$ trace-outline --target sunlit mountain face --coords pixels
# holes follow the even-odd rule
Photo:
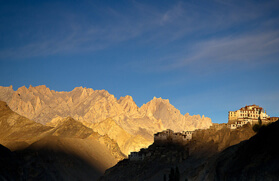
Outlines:
[[[206,117],[197,115],[191,116],[189,114],[183,115],[173,106],[166,100],[159,98],[155,98],[140,108],[136,105],[131,96],[123,97],[117,100],[113,95],[104,90],[95,90],[88,88],[84,88],[80,87],[76,88],[70,92],[58,92],[51,90],[45,86],[40,86],[34,87],[30,86],[30,88],[22,87],[15,91],[10,87],[0,87],[1,99],[7,102],[11,109],[28,118],[47,125],[55,126],[59,124],[64,118],[69,116],[90,128],[94,131],[102,135],[106,135],[117,142],[122,152],[127,155],[132,151],[139,151],[141,148],[146,147],[153,142],[153,134],[168,128],[170,128],[176,131],[189,130],[207,128],[212,124],[211,119]]]

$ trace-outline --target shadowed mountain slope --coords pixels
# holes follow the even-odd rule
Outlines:
[[[1,101],[0,102],[0,144],[4,144],[3,145],[8,147],[12,150],[20,149],[25,147],[34,142],[44,137],[53,133],[53,128],[51,127],[45,126],[30,120],[14,112],[9,108],[5,102]]]
[[[124,157],[116,143],[105,135],[101,135],[70,117],[49,123],[50,126],[45,126],[30,120],[11,111],[5,102],[0,101],[0,144],[5,145],[1,147],[0,155],[3,164],[12,160],[14,164],[8,163],[6,171],[8,175],[1,172],[0,178],[4,178],[18,180],[19,178],[35,180],[90,180],[95,179],[101,175],[106,169],[114,165]],[[5,148],[6,146],[14,152],[12,152]],[[11,173],[17,173],[14,175]]]
[[[217,155],[215,159],[207,165],[203,174],[200,174],[200,179],[206,178],[212,180],[267,180],[274,181],[278,180],[279,176],[279,149],[278,145],[279,141],[279,120],[267,126],[262,127],[258,133],[254,136],[248,140],[234,146],[230,147]]]
[[[0,168],[0,180],[66,180],[95,180],[99,177],[102,172],[99,168],[95,168],[91,163],[75,154],[63,151],[58,148],[54,150],[50,149],[46,144],[47,147],[42,147],[34,149],[31,147],[20,151],[16,151],[12,152],[0,144]]]
[[[139,155],[142,154],[146,155],[143,160],[130,160],[126,159],[122,161],[118,162],[118,164],[107,170],[105,174],[99,180],[139,180],[139,181],[144,180],[153,181],[160,180],[164,180],[164,174],[167,179],[168,178],[172,168],[177,167],[180,172],[180,180],[193,180],[197,181],[202,180],[215,180],[215,175],[216,177],[220,174],[218,173],[212,176],[209,174],[218,172],[224,168],[223,165],[217,166],[218,164],[214,161],[226,151],[229,146],[236,144],[242,145],[247,142],[240,142],[248,139],[255,135],[250,124],[235,130],[228,129],[225,125],[222,127],[214,127],[204,130],[196,130],[191,141],[190,141],[184,145],[166,142],[164,145],[162,142],[153,144],[146,150],[141,150]],[[234,165],[229,165],[223,173],[225,176],[227,171]],[[227,157],[221,160],[225,162],[234,158]],[[227,180],[229,177],[223,177],[218,180]],[[237,172],[233,173],[237,175]]]

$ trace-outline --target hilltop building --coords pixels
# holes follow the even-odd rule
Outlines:
[[[147,157],[150,157],[151,156],[151,152],[148,152],[148,149],[146,149],[142,148],[139,152],[131,152],[129,156],[128,155],[129,159],[129,160],[134,161],[139,161],[143,160]]]
[[[142,149],[138,152],[131,152],[129,156],[128,157],[130,161],[143,161],[147,159],[159,157],[163,159],[168,158],[166,161],[170,162],[174,162],[177,160],[181,161],[184,159],[186,159],[189,154],[189,150],[184,147],[188,141],[192,139],[192,135],[194,131],[175,132],[169,129],[154,134],[154,144],[150,147],[147,149]]]
[[[169,129],[165,130],[161,132],[159,132],[155,134],[154,135],[154,142],[157,143],[176,143],[183,144],[192,139],[192,135],[193,131],[184,131],[180,133],[180,132],[175,133],[175,132]]]
[[[261,107],[257,105],[250,105],[248,106],[242,107],[241,109],[234,111],[229,111],[228,118],[228,123],[231,124],[237,122],[238,122],[239,125],[244,124],[241,122],[248,122],[252,124],[256,124],[258,121],[259,116],[263,122],[265,122],[269,120],[267,119],[271,117],[267,115],[266,110],[264,111],[265,110]]]

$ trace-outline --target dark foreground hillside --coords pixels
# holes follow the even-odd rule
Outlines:
[[[198,131],[192,141],[182,147],[177,147],[168,145],[160,146],[152,145],[147,149],[153,155],[141,161],[136,161],[124,160],[120,162],[115,166],[107,170],[103,177],[99,180],[136,180],[140,181],[147,180],[167,180],[174,175],[182,180],[192,180],[196,181],[205,180],[215,180],[219,181],[228,180],[279,180],[279,150],[278,146],[279,140],[279,123],[278,121],[260,129],[259,133],[255,135],[251,126],[247,125],[241,128],[235,130],[231,130],[225,127],[221,129],[211,129]]]
[[[64,152],[60,150],[55,151],[47,148],[33,149],[27,149],[20,151],[12,152],[7,148],[1,145],[0,146],[0,180],[96,180],[101,173],[99,169],[92,166],[92,164],[86,161],[78,156],[74,154]]]
[[[207,165],[206,169],[208,174],[203,175],[206,177],[199,177],[200,180],[206,179],[211,180],[236,180],[234,181],[243,180],[279,180],[279,149],[278,145],[279,141],[279,121],[278,121],[260,129],[259,133],[254,136],[248,140],[237,145],[230,147],[217,155],[214,161]]]

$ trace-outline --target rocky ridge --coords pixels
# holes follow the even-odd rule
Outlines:
[[[4,87],[0,86],[0,100],[5,101],[13,111],[28,118],[40,123],[45,124],[58,116],[62,117],[66,117],[70,116],[76,120],[80,120],[92,123],[100,122],[108,118],[112,118],[116,120],[129,119],[145,119],[145,121],[155,119],[158,121],[158,125],[162,120],[162,124],[156,127],[164,126],[166,128],[171,128],[175,131],[190,130],[198,128],[208,128],[211,124],[210,118],[202,117],[199,116],[181,115],[180,111],[170,104],[168,100],[154,97],[151,101],[139,108],[133,100],[131,96],[122,97],[118,100],[111,94],[104,90],[94,90],[90,88],[77,87],[69,92],[59,92],[51,90],[44,85],[35,87],[31,86],[27,89],[25,86],[18,88],[18,90],[14,91],[12,86],[8,87]]]

